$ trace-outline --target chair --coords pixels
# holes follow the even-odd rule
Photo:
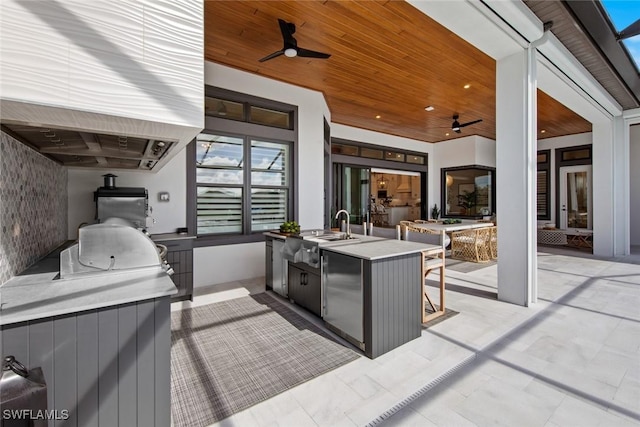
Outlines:
[[[388,228],[374,227],[374,224],[370,223],[368,231],[369,236],[381,237],[389,239],[394,239],[401,240],[401,230],[399,225],[396,225],[395,228]]]
[[[399,224],[401,231],[402,238],[404,239],[406,228],[408,226],[414,226],[415,223],[411,221],[404,220],[400,220],[402,221],[399,221]]]
[[[423,295],[421,304],[422,320],[423,323],[445,314],[445,248],[442,242],[441,236],[435,233],[423,232],[421,228],[407,226],[407,230],[405,230],[405,240],[409,241],[426,243],[432,245],[438,245],[437,248],[426,249],[422,251],[421,255],[422,261]],[[437,308],[428,294],[424,285],[424,281],[432,270],[439,269],[440,273],[439,289],[440,291],[440,303]],[[431,313],[427,314],[426,309],[428,303]]]
[[[491,258],[490,242],[491,234],[491,227],[478,228],[452,232],[451,239],[451,257],[457,259],[475,262],[488,262]]]
[[[450,238],[445,231],[438,231],[426,228],[421,227],[417,227],[414,225],[407,225],[404,232],[402,234],[405,240],[407,240],[406,233],[409,231],[416,233],[430,234],[439,236],[438,240],[434,239],[433,238],[434,244],[442,244],[446,248],[450,242]]]
[[[490,240],[490,254],[492,259],[497,259],[497,253],[498,249],[497,244],[497,226],[492,226],[493,227],[490,227],[491,231]]]

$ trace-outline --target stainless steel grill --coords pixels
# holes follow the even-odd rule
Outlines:
[[[156,244],[143,232],[135,228],[133,224],[127,220],[116,218],[111,218],[100,224],[91,225],[80,228],[78,242],[62,252],[60,256],[60,278],[66,278],[86,274],[102,274],[127,270],[148,268],[154,270],[162,268],[170,275],[172,271],[169,266],[162,261]]]

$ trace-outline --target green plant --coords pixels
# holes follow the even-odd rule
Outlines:
[[[464,191],[464,193],[458,195],[458,205],[468,211],[475,207],[477,203],[477,191],[475,190],[471,192]]]
[[[292,233],[296,234],[300,232],[300,228],[299,224],[295,221],[287,221],[280,225],[280,232],[285,233]]]
[[[440,210],[437,205],[435,203],[431,210],[431,218],[436,220],[439,218],[440,214]]]
[[[443,220],[443,224],[458,224],[462,222],[460,219],[448,218]]]

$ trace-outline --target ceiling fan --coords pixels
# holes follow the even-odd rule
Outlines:
[[[481,119],[479,119],[468,122],[462,124],[458,122],[459,115],[454,113],[453,118],[453,122],[451,126],[452,131],[453,131],[457,133],[461,133],[461,128],[478,123],[484,121]]]
[[[295,24],[287,22],[279,18],[278,20],[283,40],[283,48],[259,60],[259,62],[264,62],[279,56],[284,55],[288,57],[297,57],[318,58],[325,59],[330,57],[331,55],[326,53],[305,49],[297,46],[297,42],[293,35],[296,30]]]

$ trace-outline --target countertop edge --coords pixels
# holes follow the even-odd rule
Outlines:
[[[108,277],[77,279],[66,281],[47,281],[0,288],[0,301],[2,305],[0,312],[0,326],[4,327],[19,323],[75,313],[91,310],[105,308],[173,295],[179,293],[169,275],[157,271],[144,274],[123,275],[119,274]],[[134,280],[136,283],[126,283]],[[85,280],[91,281],[88,285]]]
[[[372,241],[345,245],[322,247],[323,250],[351,256],[362,259],[373,261],[382,259],[391,258],[418,253],[424,250],[438,248],[439,246],[422,243],[401,241],[388,239],[384,239],[384,241]],[[389,252],[384,254],[368,256],[361,253],[369,248],[378,246],[384,242],[384,247],[389,249]],[[404,246],[404,248],[393,249],[388,248],[390,244]]]
[[[175,233],[162,233],[160,234],[154,234],[150,235],[151,240],[155,242],[163,241],[178,240],[185,240],[192,239],[194,240],[198,237],[194,235]]]
[[[160,291],[155,293],[150,293],[140,297],[134,297],[112,300],[100,303],[89,304],[77,307],[71,307],[48,311],[43,315],[38,314],[12,315],[2,315],[0,311],[0,327],[9,326],[29,321],[35,321],[47,318],[62,316],[75,313],[116,306],[169,296],[177,294],[178,290],[173,285],[173,290]],[[7,322],[6,317],[10,317]]]

